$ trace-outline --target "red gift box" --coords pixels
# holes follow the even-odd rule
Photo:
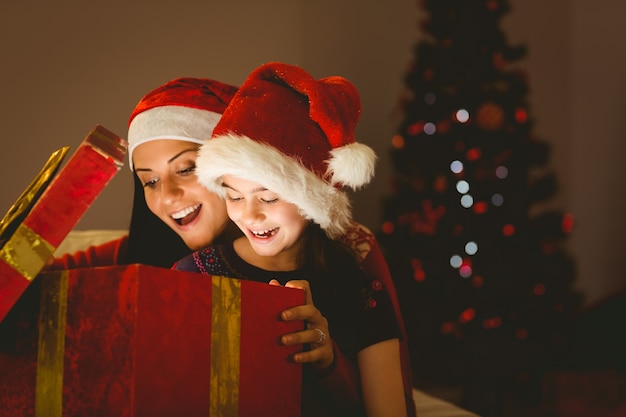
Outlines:
[[[290,357],[303,346],[282,346],[279,341],[280,335],[304,329],[303,321],[284,322],[279,317],[281,310],[305,303],[303,290],[216,276],[211,276],[140,265],[129,265],[43,273],[36,278],[0,325],[0,416],[113,416],[117,417],[200,416],[254,416],[291,417],[300,415],[302,366],[293,362]]]
[[[48,181],[44,179],[40,185],[43,190],[34,189],[24,193],[0,224],[3,233],[0,250],[0,323],[33,279],[42,269],[55,250],[80,219],[98,195],[122,166],[127,147],[127,142],[101,126],[96,125],[79,146],[65,166],[60,169],[56,177]],[[49,167],[45,168],[30,186],[35,185]],[[52,170],[56,172],[60,159]],[[12,225],[11,217],[19,224]],[[22,205],[24,196],[28,201]]]

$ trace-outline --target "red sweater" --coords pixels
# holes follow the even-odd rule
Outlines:
[[[109,266],[121,264],[121,259],[124,259],[128,249],[128,235],[123,237],[107,242],[97,246],[91,246],[83,251],[78,251],[73,254],[67,254],[55,259],[53,264],[48,268],[51,270],[57,270],[83,268],[102,266]]]

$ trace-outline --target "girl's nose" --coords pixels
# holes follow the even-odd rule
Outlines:
[[[257,201],[246,200],[246,202],[244,205],[241,216],[244,223],[251,225],[257,224],[265,218],[262,210],[261,210]]]

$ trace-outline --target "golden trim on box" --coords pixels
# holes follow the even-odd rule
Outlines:
[[[49,158],[40,171],[18,198],[5,215],[0,221],[0,247],[10,238],[13,232],[12,229],[15,228],[28,213],[39,197],[53,179],[70,147],[66,146],[50,154]]]
[[[4,245],[0,250],[0,259],[4,260],[6,264],[10,266],[29,281],[31,281],[35,278],[47,261],[53,254],[55,250],[54,246],[52,245],[31,229],[23,224],[20,224],[9,240]]]
[[[65,341],[65,333],[67,306],[68,280],[69,272],[64,271],[56,275],[42,279],[41,299],[39,321],[39,331],[36,382],[35,417],[61,417],[63,412],[63,384]]]
[[[212,276],[212,302],[211,337],[211,364],[210,387],[210,416],[236,416],[240,413],[238,407],[239,403],[240,345],[241,317],[241,281],[220,276]]]

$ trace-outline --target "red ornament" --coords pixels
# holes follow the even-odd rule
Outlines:
[[[478,108],[477,113],[476,122],[479,127],[484,130],[491,131],[495,131],[501,129],[504,124],[505,118],[504,112],[500,106],[492,102],[487,102]]]

